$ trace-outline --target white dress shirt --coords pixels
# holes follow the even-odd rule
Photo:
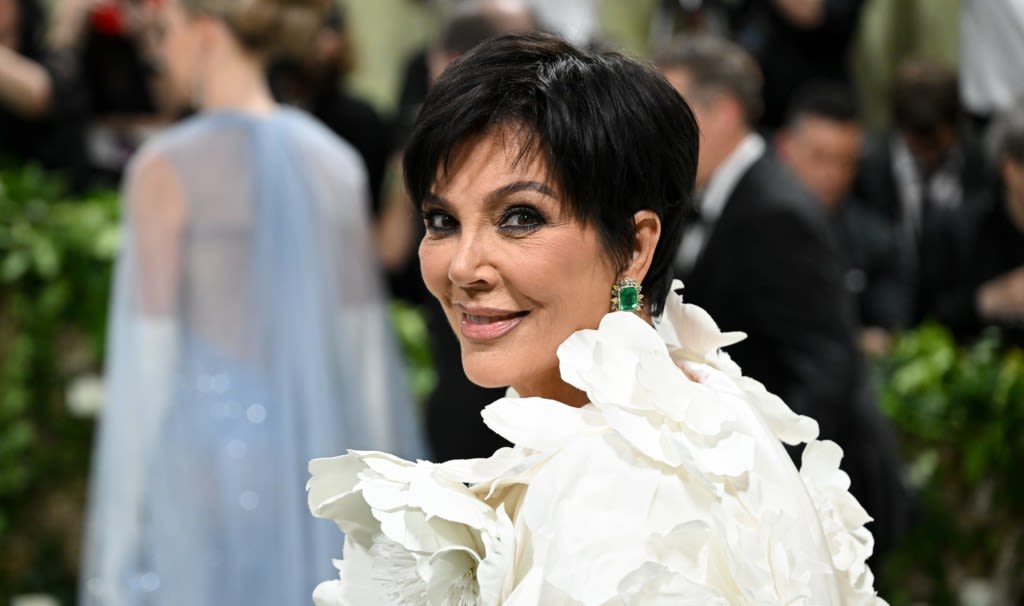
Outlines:
[[[711,235],[715,223],[721,215],[736,185],[749,168],[764,155],[766,146],[764,139],[755,132],[747,135],[711,176],[705,188],[697,194],[695,201],[699,217],[685,228],[682,242],[676,257],[676,267],[685,272],[692,270]]]

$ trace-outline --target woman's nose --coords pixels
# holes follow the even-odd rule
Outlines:
[[[453,284],[460,287],[468,287],[484,285],[493,280],[494,269],[488,261],[489,257],[486,238],[482,238],[480,234],[463,230],[449,265],[448,277]]]

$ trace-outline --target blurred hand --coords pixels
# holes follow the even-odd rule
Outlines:
[[[993,320],[1024,320],[1024,265],[987,282],[978,289],[975,303],[978,314],[983,318]]]
[[[809,29],[817,26],[822,22],[824,15],[824,0],[773,0],[774,5],[794,26]]]
[[[62,0],[52,4],[53,10],[51,14],[50,41],[52,46],[58,50],[70,47],[77,47],[81,42],[81,38],[84,31],[88,15],[99,5],[106,0]]]
[[[861,349],[869,358],[880,358],[888,353],[891,349],[893,340],[889,332],[882,328],[878,327],[866,327],[861,331],[859,340]]]

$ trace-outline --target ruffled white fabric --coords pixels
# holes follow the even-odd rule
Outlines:
[[[705,311],[672,295],[654,329],[632,313],[607,314],[598,329],[576,332],[558,350],[562,380],[586,392],[591,403],[579,409],[541,398],[506,397],[482,412],[489,427],[515,444],[486,459],[414,463],[376,452],[358,452],[310,463],[309,504],[315,516],[333,519],[346,534],[344,560],[336,561],[340,579],[321,584],[313,594],[317,606],[585,606],[885,604],[873,591],[873,575],[865,563],[873,546],[866,512],[848,492],[849,479],[839,466],[842,450],[833,443],[817,441],[817,422],[796,414],[759,383],[746,377],[721,349],[744,338],[743,333],[722,333]],[[781,443],[807,443],[799,473]]]

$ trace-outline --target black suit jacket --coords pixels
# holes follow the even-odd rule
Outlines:
[[[846,199],[830,212],[831,223],[843,263],[845,287],[854,300],[859,324],[863,327],[879,327],[890,331],[904,329],[909,325],[913,298],[911,254],[906,249],[906,242],[898,227],[854,199]]]
[[[934,312],[937,319],[951,329],[960,341],[970,342],[980,336],[987,326],[999,327],[1004,343],[1024,348],[1024,322],[1013,318],[999,319],[988,319],[978,316],[975,300],[979,290],[984,284],[1024,265],[1024,233],[1016,227],[1006,205],[1004,186],[1000,181],[986,197],[978,200],[945,217],[941,229],[950,245],[946,249],[946,257],[940,261],[950,270],[945,273],[945,281],[938,290]]]
[[[767,154],[750,167],[737,184],[692,270],[684,275],[684,299],[707,309],[723,329],[746,331],[748,339],[727,349],[746,374],[764,383],[769,390],[779,395],[797,412],[817,418],[824,436],[837,440],[849,421],[851,396],[859,382],[860,357],[855,342],[852,304],[842,284],[839,258],[824,209],[771,154]]]
[[[890,141],[894,131],[874,132],[866,139],[859,162],[858,171],[853,187],[854,195],[859,203],[885,217],[894,224],[902,225],[903,217],[902,204],[896,178]],[[987,166],[983,150],[979,141],[966,130],[960,130],[957,147],[963,158],[960,175],[964,203],[968,204],[986,194],[992,180],[992,172]]]
[[[908,275],[911,299],[909,320],[912,326],[936,314],[936,308],[949,272],[956,270],[948,262],[951,243],[945,231],[945,224],[954,219],[944,211],[933,211],[916,241],[906,243],[917,248],[907,251],[910,255],[906,261],[910,264]],[[890,142],[892,131],[873,134],[865,141],[854,185],[855,201],[869,211],[884,217],[902,238],[906,232],[901,198],[894,169]],[[957,146],[963,157],[959,178],[963,193],[963,206],[967,207],[985,196],[992,180],[992,172],[988,167],[979,141],[964,129],[960,134]]]
[[[851,477],[851,490],[875,520],[870,527],[876,538],[875,555],[884,555],[903,532],[907,521],[908,498],[901,480],[898,447],[894,434],[881,413],[856,342],[852,302],[841,281],[840,259],[824,209],[771,154],[767,154],[750,167],[737,184],[691,272],[684,273],[685,299],[706,309],[723,330],[744,330],[749,338],[726,349],[747,375],[759,380],[797,412],[818,420],[821,438],[836,441],[844,450],[843,468]]]

